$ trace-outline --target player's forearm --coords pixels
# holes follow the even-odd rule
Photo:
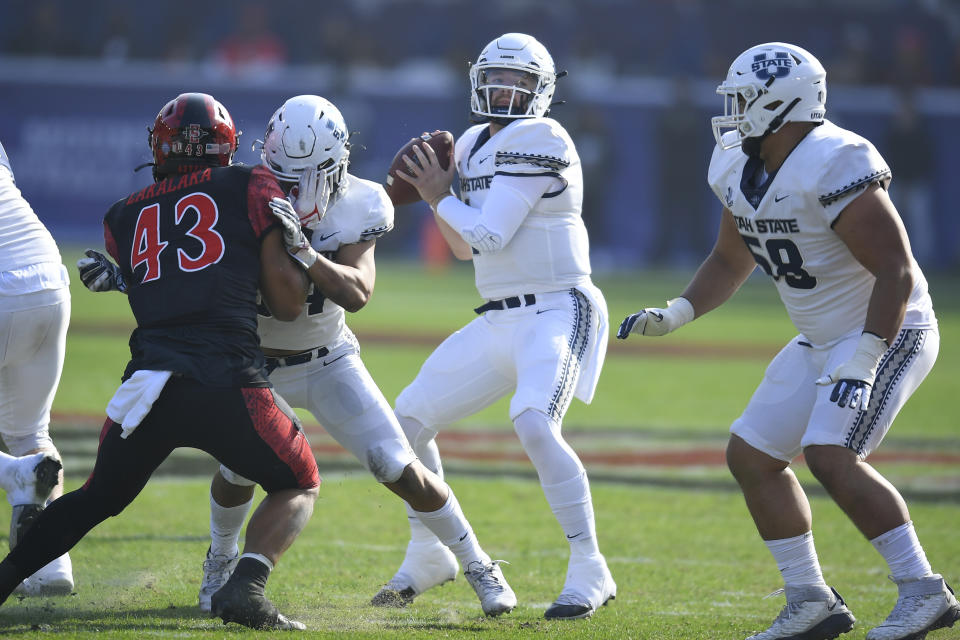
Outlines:
[[[372,295],[374,286],[375,276],[353,266],[339,264],[321,255],[310,268],[307,273],[314,286],[322,292],[324,297],[339,305],[349,312],[356,312],[363,308],[367,303]]]
[[[496,177],[482,208],[478,209],[452,197],[444,198],[434,210],[471,248],[483,253],[494,253],[503,249],[511,240],[529,213],[533,205],[529,195],[505,183],[497,183]],[[552,178],[545,180],[533,178],[526,181],[542,191]]]
[[[755,264],[729,260],[715,251],[707,257],[681,295],[693,305],[695,312],[695,317],[699,317],[718,307],[728,300],[739,288],[755,268]]]
[[[877,274],[867,311],[864,327],[864,331],[872,333],[885,339],[889,345],[900,330],[905,314],[908,301],[914,285],[914,279],[912,270],[908,265],[903,268]]]
[[[460,260],[472,260],[472,252],[471,248],[461,236],[445,221],[434,210],[434,216],[441,234],[449,245],[455,257]]]
[[[298,317],[305,303],[309,285],[309,281],[302,268],[291,258],[281,240],[281,232],[278,227],[269,232],[262,242],[261,253],[260,291],[266,305],[277,319],[283,321],[292,321]]]

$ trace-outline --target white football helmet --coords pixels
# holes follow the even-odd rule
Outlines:
[[[784,43],[775,42],[755,46],[740,54],[731,64],[726,78],[716,91],[724,97],[724,115],[713,117],[711,123],[717,144],[726,149],[741,145],[744,138],[762,137],[777,130],[787,121],[822,122],[825,115],[826,87],[824,66],[811,54],[802,48]],[[738,130],[738,136],[734,139],[723,140],[723,134],[730,129]]]
[[[556,75],[553,59],[544,45],[531,36],[519,33],[507,33],[490,42],[483,50],[470,70],[472,113],[482,119],[497,118],[507,119],[541,117],[547,114],[555,91]],[[517,86],[491,83],[487,80],[487,72],[492,69],[510,69],[524,72],[536,78],[536,85],[532,90]],[[491,106],[490,91],[498,89],[512,90],[511,100],[506,107]],[[513,98],[518,94],[529,97],[521,102],[521,108],[515,109]]]
[[[312,228],[321,220],[326,210],[342,196],[348,183],[346,177],[349,161],[348,129],[340,112],[330,101],[316,95],[301,95],[289,99],[275,112],[268,123],[262,148],[261,161],[282,183],[299,183],[290,192],[303,226]],[[309,185],[303,185],[303,179],[315,177],[316,182]]]

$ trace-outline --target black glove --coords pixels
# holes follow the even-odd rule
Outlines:
[[[97,251],[88,248],[85,252],[86,257],[78,260],[77,265],[82,282],[90,290],[96,292],[116,290],[126,293],[126,284],[118,266],[112,263],[108,257]]]

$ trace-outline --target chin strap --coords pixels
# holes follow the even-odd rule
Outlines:
[[[781,127],[787,114],[802,100],[798,97],[793,100],[784,110],[773,119],[764,133],[760,136],[748,137],[741,140],[741,150],[750,157],[758,157],[763,141],[772,133],[773,133]]]
[[[797,97],[782,111],[773,119],[764,134],[764,137],[776,131],[783,123],[786,116],[801,100],[801,98]]]

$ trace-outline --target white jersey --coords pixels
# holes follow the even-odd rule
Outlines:
[[[568,134],[558,122],[549,118],[517,119],[491,137],[487,124],[470,127],[455,144],[455,159],[460,178],[460,199],[471,207],[481,208],[491,188],[495,188],[497,176],[552,176],[557,178],[557,190],[545,193],[535,204],[514,235],[500,251],[473,254],[477,290],[484,299],[495,299],[524,294],[556,291],[573,288],[589,282],[590,269],[588,236],[582,220],[583,180],[580,159]]]
[[[742,237],[762,269],[772,276],[790,317],[796,328],[815,345],[828,345],[863,327],[875,278],[853,255],[831,227],[841,211],[869,185],[877,181],[886,187],[891,178],[891,171],[873,145],[864,138],[826,121],[813,130],[797,145],[774,175],[765,177],[761,160],[748,157],[737,147],[726,150],[715,147],[708,172],[709,184],[724,206],[732,212]],[[925,280],[917,267],[918,278],[909,299],[903,328],[927,328],[937,326]]]
[[[311,244],[319,253],[331,259],[341,246],[376,239],[393,229],[394,210],[389,198],[379,184],[347,174],[347,188],[345,193],[327,212],[312,232]],[[258,315],[258,330],[263,348],[289,350],[303,350],[334,344],[345,330],[345,312],[341,306],[325,298],[321,292],[312,289],[302,314],[292,322],[279,321],[268,315]],[[261,314],[267,310],[261,305]]]
[[[67,286],[69,280],[55,241],[16,186],[11,166],[2,145],[0,145],[0,294],[13,295]]]

